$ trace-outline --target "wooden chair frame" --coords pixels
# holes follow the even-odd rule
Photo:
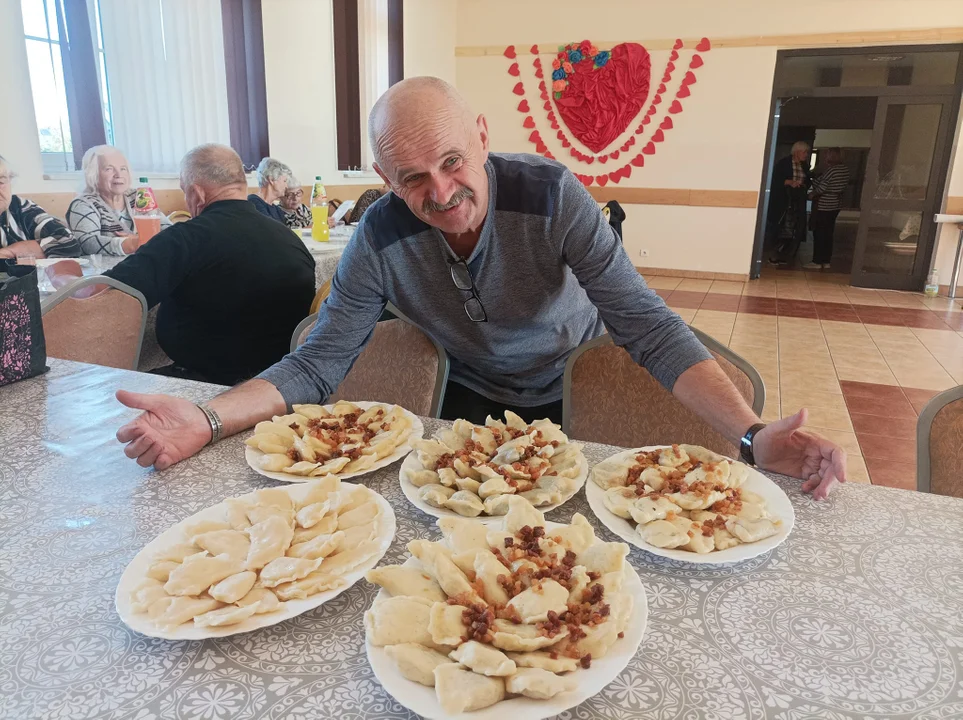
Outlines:
[[[930,440],[932,424],[937,414],[949,404],[963,399],[963,384],[942,392],[931,398],[920,413],[917,424],[917,489],[922,492],[931,492],[931,471]]]

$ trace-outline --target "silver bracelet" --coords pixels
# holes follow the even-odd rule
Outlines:
[[[205,404],[201,403],[195,404],[205,415],[211,427],[212,437],[208,444],[212,445],[218,442],[221,438],[223,429],[223,425],[219,416],[215,411]]]

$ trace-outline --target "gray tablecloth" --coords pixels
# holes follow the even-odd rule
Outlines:
[[[112,435],[132,414],[112,399],[115,388],[172,393],[199,400],[215,393],[213,386],[53,360],[51,374],[0,389],[0,718],[233,718],[402,718],[412,716],[384,692],[371,673],[364,652],[362,617],[375,592],[363,581],[324,606],[289,621],[248,634],[204,642],[171,642],[143,637],[127,629],[115,614],[113,596],[122,569],[143,545],[173,523],[226,497],[272,484],[245,467],[240,438],[232,438],[161,474],[145,470],[126,459]],[[633,548],[630,558],[645,583],[650,613],[642,648],[624,672],[595,697],[564,715],[570,718],[777,718],[781,720],[891,718],[963,718],[963,501],[863,485],[844,486],[828,502],[814,503],[797,490],[798,482],[774,476],[790,496],[798,517],[789,541],[767,555],[737,566],[703,569],[663,560]],[[411,538],[438,536],[431,519],[410,506],[399,489],[396,464],[364,478],[396,509],[398,534],[384,562],[400,561]],[[565,521],[577,510],[599,526],[581,493],[549,517]],[[616,449],[589,443],[585,451],[592,463]],[[426,420],[429,433],[440,423]]]

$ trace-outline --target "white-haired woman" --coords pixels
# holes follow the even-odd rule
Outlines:
[[[126,158],[120,151],[108,144],[87,149],[82,161],[84,188],[80,195],[71,202],[66,214],[67,223],[80,243],[82,254],[128,255],[140,245],[133,219],[136,191],[131,188],[131,175]],[[171,225],[168,218],[161,216],[161,228]]]
[[[287,165],[273,158],[266,157],[258,164],[256,177],[258,184],[258,193],[247,196],[259,212],[282,223],[286,223],[284,210],[276,203],[283,197],[288,186],[288,179],[292,177],[292,172]]]
[[[0,260],[12,260],[28,256],[40,259],[56,257],[78,257],[80,250],[79,245],[68,229],[59,220],[31,201],[12,194],[12,181],[15,176],[2,156],[0,156]]]
[[[310,228],[313,224],[311,209],[303,201],[303,190],[296,178],[288,175],[286,191],[280,199],[280,204],[285,216],[285,224],[292,229]]]

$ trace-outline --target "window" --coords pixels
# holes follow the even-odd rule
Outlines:
[[[104,143],[114,144],[125,153],[135,173],[176,172],[180,159],[188,149],[204,142],[232,143],[226,72],[230,58],[226,58],[220,0],[85,0],[21,0],[29,72],[45,171],[49,172],[78,170],[85,149]],[[260,0],[245,0],[245,7],[255,5],[260,18]],[[242,84],[248,82],[243,67],[239,75]]]

